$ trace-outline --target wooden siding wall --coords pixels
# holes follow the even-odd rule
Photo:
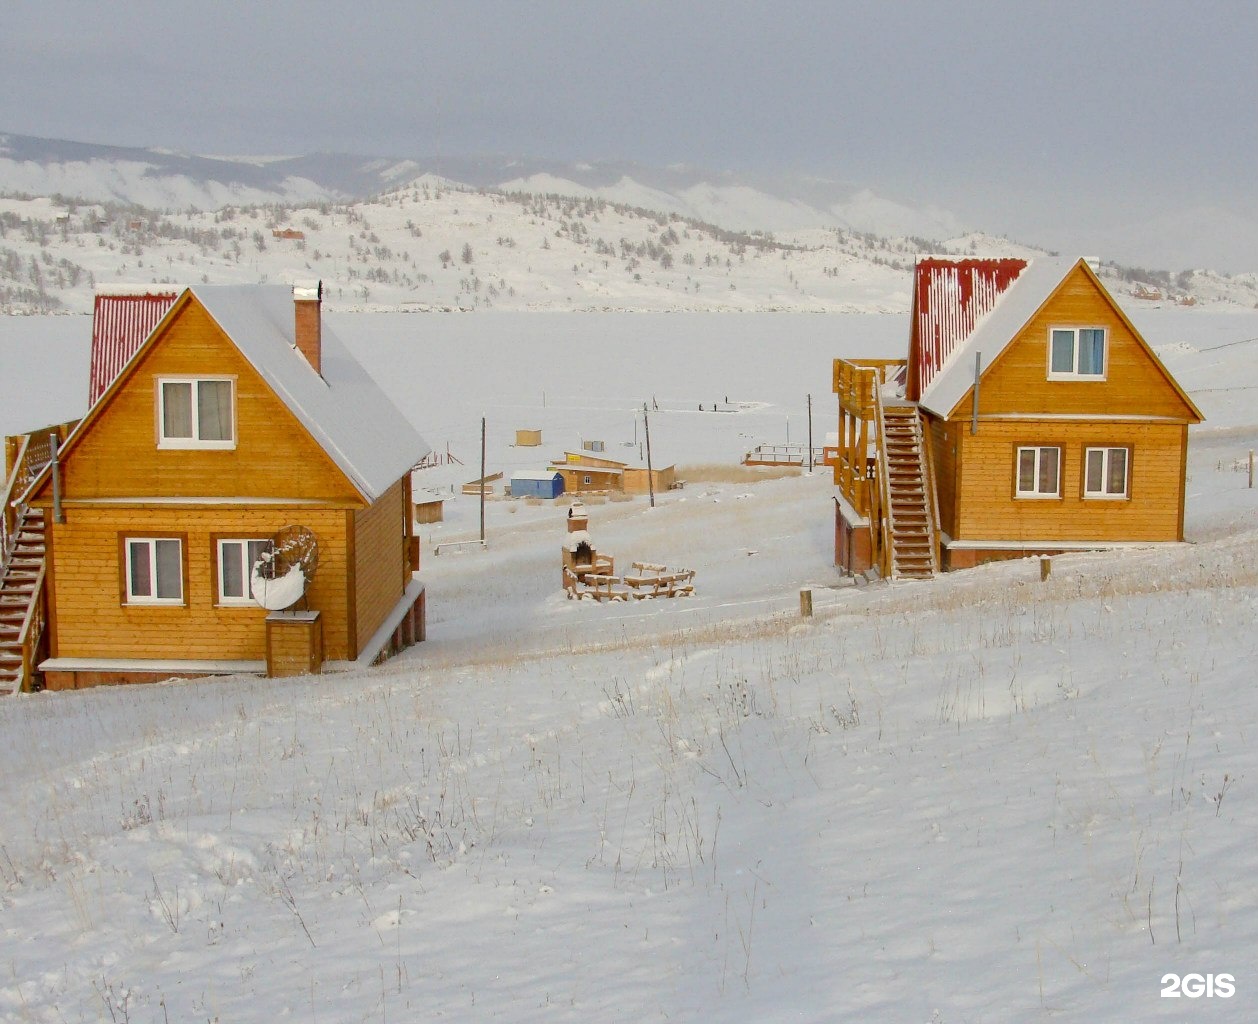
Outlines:
[[[1196,419],[1149,353],[1082,269],[1074,270],[1051,301],[1025,327],[997,361],[984,371],[979,399],[980,416],[1004,413],[1162,416],[1183,420]],[[1048,341],[1050,328],[1055,327],[1103,327],[1107,329],[1107,367],[1104,381],[1048,381]],[[971,408],[969,392],[952,414],[954,419],[968,418]]]
[[[563,476],[565,493],[589,491],[623,491],[623,474],[596,469],[584,470],[573,470],[562,464],[554,467]],[[588,485],[583,481],[587,475],[591,481]]]
[[[114,394],[66,464],[64,492],[65,498],[162,496],[261,496],[339,501],[361,506],[362,500],[335,465],[198,304],[187,304],[167,327],[168,335],[150,350],[123,387]],[[159,450],[157,444],[156,378],[163,376],[204,376],[210,374],[236,378],[236,447],[232,450]]]
[[[676,479],[676,473],[674,465],[658,469],[654,469],[649,480],[646,468],[629,467],[624,470],[622,484],[625,493],[636,494],[646,494],[651,490],[652,486],[657,493],[669,490],[674,486]]]
[[[1182,540],[1181,500],[1184,462],[1185,430],[1181,424],[1146,424],[1126,422],[1086,423],[1066,421],[982,421],[976,436],[956,422],[960,462],[957,497],[958,521],[950,536],[958,540],[1165,541]],[[1083,499],[1084,447],[1130,447],[1129,499]],[[1014,498],[1018,446],[1061,446],[1060,499]]]
[[[407,559],[404,519],[408,511],[403,484],[400,479],[371,506],[353,516],[354,539],[353,544],[356,635],[353,656],[357,656],[401,598],[404,588],[404,573]]]
[[[934,462],[938,503],[941,529],[950,536],[955,536],[957,513],[956,505],[957,489],[957,473],[960,425],[929,416],[927,432]]]
[[[57,624],[54,657],[262,660],[265,656],[265,610],[255,606],[215,606],[216,537],[270,537],[283,525],[298,522],[314,531],[320,544],[320,564],[307,594],[308,607],[322,611],[326,657],[338,660],[349,656],[346,623],[345,512],[305,508],[153,507],[111,506],[107,508],[69,508],[65,524],[55,527],[51,551],[53,599]],[[185,536],[184,606],[130,606],[123,604],[120,537],[132,534],[155,536]]]

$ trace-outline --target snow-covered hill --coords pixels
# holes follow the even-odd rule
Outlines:
[[[1034,253],[1031,247],[965,230],[948,211],[905,205],[849,185],[812,178],[755,180],[682,168],[654,169],[631,164],[568,164],[503,160],[368,160],[342,156],[213,158],[0,135],[0,312],[85,311],[95,284],[277,281],[316,275],[327,282],[333,308],[904,311],[913,259],[924,251],[983,256]],[[1258,302],[1258,277],[1130,270],[1110,264],[1104,273],[1120,291],[1158,297],[1149,301],[1222,302],[1250,306]]]
[[[225,206],[213,211],[163,213],[134,207],[51,198],[0,198],[0,310],[13,313],[88,310],[95,285],[120,283],[249,283],[317,277],[325,281],[331,309],[824,311],[906,311],[914,257],[925,251],[978,255],[1032,254],[1035,249],[975,234],[940,240],[815,228],[784,233],[734,232],[674,213],[629,206],[601,198],[473,189],[426,176],[367,201]],[[1111,266],[1103,272],[1120,292],[1132,292],[1140,279],[1164,302],[1181,297],[1251,306],[1258,298],[1258,279],[1200,274],[1168,278],[1156,294],[1152,271],[1129,281]]]

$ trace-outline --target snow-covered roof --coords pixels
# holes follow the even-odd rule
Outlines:
[[[625,466],[616,467],[600,464],[590,464],[565,462],[556,464],[555,469],[560,472],[600,473],[614,476],[623,475],[625,470]]]
[[[97,401],[176,301],[179,289],[169,285],[160,290],[152,285],[98,286],[94,301],[89,378],[89,407]]]
[[[189,289],[281,400],[367,500],[374,501],[407,472],[430,449],[421,436],[349,352],[325,322],[321,329],[321,375],[315,371],[294,345],[294,290],[287,285],[196,286]]]
[[[951,345],[938,369],[925,384],[919,399],[920,406],[939,416],[948,416],[973,384],[975,353],[981,353],[983,371],[992,364],[1048,299],[1065,277],[1081,261],[1054,257],[1032,259],[1011,278],[999,283],[1004,287],[993,287],[972,315],[972,327],[958,312],[958,322],[966,325],[959,330],[955,330],[950,339]],[[975,296],[983,293],[958,288],[955,294],[958,304],[965,302],[969,309],[975,309]]]
[[[537,481],[553,481],[556,476],[561,474],[556,470],[520,470],[512,472],[511,480]]]

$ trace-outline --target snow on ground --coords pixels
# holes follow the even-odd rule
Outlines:
[[[1258,317],[1185,315],[1137,321],[1211,418],[1191,439],[1188,527],[1193,546],[1058,557],[1045,584],[1034,562],[1012,562],[916,584],[847,585],[832,568],[831,486],[823,474],[761,480],[702,470],[651,510],[644,499],[590,504],[591,537],[618,559],[678,563],[697,569],[695,598],[610,606],[564,600],[558,583],[565,508],[498,499],[488,503],[488,551],[432,556],[432,542],[477,535],[475,499],[452,498],[446,523],[424,529],[430,641],[374,671],[277,682],[243,678],[23,697],[0,705],[0,950],[0,1019],[19,1021],[784,1020],[796,1021],[1253,1020],[1258,1010],[1257,698],[1252,682],[1258,527],[1245,465],[1258,433],[1251,405]],[[651,419],[682,465],[716,462],[789,415],[794,439],[804,392],[826,397],[830,356],[871,351],[862,340],[883,323],[829,318],[828,338],[784,317],[768,358],[747,362],[755,318],[637,318],[593,318],[561,328],[470,317],[333,320],[363,357],[435,445],[477,436],[481,412],[498,425],[490,458],[525,461],[513,429],[542,426],[548,454],[571,431],[602,431],[611,447],[632,429],[632,403],[654,394],[678,406]],[[1169,974],[1233,975],[1234,996],[1161,998]],[[727,387],[745,411],[701,414],[683,406]],[[816,616],[799,618],[798,590],[813,588]]]

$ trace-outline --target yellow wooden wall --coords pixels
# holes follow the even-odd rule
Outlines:
[[[1181,501],[1187,428],[1180,424],[1116,422],[1024,421],[981,421],[977,435],[970,435],[968,426],[953,423],[959,466],[956,488],[956,521],[950,535],[957,540],[1173,541],[1182,539]],[[1084,447],[1130,447],[1129,499],[1083,499]],[[1015,498],[1017,447],[1042,445],[1061,446],[1061,497],[1055,499]]]
[[[354,598],[356,639],[354,657],[359,653],[401,598],[409,572],[404,534],[407,506],[401,479],[371,506],[353,515],[353,549],[355,592]]]
[[[579,493],[585,491],[623,490],[623,474],[597,468],[583,469],[571,469],[563,463],[552,467],[563,476],[565,493]],[[583,483],[586,476],[590,477],[590,484]]]
[[[667,491],[674,486],[676,479],[675,465],[652,470],[649,479],[647,469],[643,467],[628,467],[623,471],[622,486],[625,493],[636,494],[647,494],[652,488],[657,492]]]
[[[958,459],[957,437],[960,429],[957,424],[927,416],[926,425],[926,443],[930,444],[934,467],[941,529],[950,536],[955,536],[956,524],[956,471]]]
[[[362,500],[349,481],[199,305],[192,300],[182,305],[165,331],[99,413],[67,459],[63,488],[64,498],[161,496],[255,496],[335,500],[361,505]],[[187,449],[158,450],[156,378],[188,375],[234,376],[236,380],[236,448],[232,450]]]
[[[1165,375],[1156,360],[1134,334],[1114,306],[1082,268],[1074,268],[1055,295],[1021,331],[1000,357],[985,367],[980,385],[979,416],[1007,413],[1159,416],[1193,421],[1197,418]],[[1107,329],[1107,367],[1104,381],[1048,381],[1048,345],[1050,328],[1055,327],[1103,327]],[[969,392],[952,412],[952,419],[969,419],[973,403]]]
[[[66,522],[53,528],[50,554],[52,614],[55,620],[53,657],[88,658],[261,660],[265,654],[265,610],[255,606],[215,607],[215,536],[270,537],[282,526],[297,522],[313,530],[319,541],[320,566],[307,593],[308,607],[322,611],[325,654],[329,659],[349,658],[347,628],[346,512],[339,510],[273,507],[108,506],[66,509]],[[118,538],[129,535],[174,536],[185,534],[185,606],[129,606],[124,604],[122,552]]]
[[[946,423],[932,422],[931,434],[944,530],[955,540],[1182,541],[1183,478],[1186,466],[1187,423],[1197,421],[1197,415],[1106,294],[1082,267],[1076,267],[1044,306],[982,374],[977,435],[970,435],[972,396],[967,392]],[[1053,327],[1103,327],[1107,330],[1106,372],[1104,380],[1048,380],[1049,338]],[[1130,449],[1129,499],[1083,499],[1084,447],[1126,447]],[[1061,497],[1057,499],[1015,498],[1016,452],[1019,446],[1061,446]]]

